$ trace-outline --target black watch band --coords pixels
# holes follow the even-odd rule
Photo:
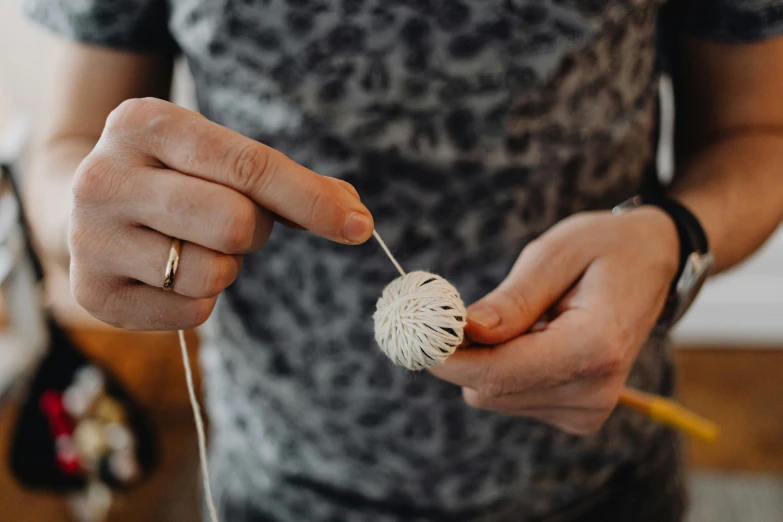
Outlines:
[[[665,307],[656,327],[665,331],[672,327],[688,309],[711,271],[714,261],[709,249],[708,240],[703,228],[698,220],[689,210],[679,203],[669,198],[662,197],[644,198],[637,196],[622,203],[613,209],[613,213],[621,214],[631,209],[644,205],[656,206],[665,212],[672,218],[678,234],[680,246],[680,260],[677,273],[672,283]]]
[[[643,202],[647,204],[658,207],[668,214],[672,219],[676,227],[680,243],[680,260],[677,274],[674,279],[673,285],[675,285],[681,276],[688,259],[692,253],[705,254],[709,252],[709,247],[708,240],[703,228],[697,218],[686,208],[675,200],[668,198],[658,198]]]

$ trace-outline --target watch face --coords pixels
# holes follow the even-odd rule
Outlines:
[[[713,257],[711,253],[702,254],[694,251],[688,258],[676,286],[676,302],[674,312],[670,321],[672,325],[679,320],[690,307],[710,273],[714,263]]]

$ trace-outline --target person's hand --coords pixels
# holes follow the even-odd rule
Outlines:
[[[99,320],[121,327],[146,330],[191,328],[202,323],[211,314],[217,295],[234,281],[240,268],[241,255],[258,249],[267,241],[275,220],[307,229],[330,240],[357,245],[370,237],[373,227],[372,218],[352,186],[340,180],[321,176],[289,160],[283,154],[214,123],[200,115],[158,99],[127,100],[109,115],[99,143],[80,165],[74,177],[69,239],[71,258],[71,288],[77,302]],[[172,293],[161,289],[173,237],[182,240],[180,260]]]
[[[562,222],[525,248],[508,276],[498,288],[468,308],[467,336],[475,342],[486,346],[459,350],[442,365],[431,368],[433,375],[462,386],[465,401],[472,406],[515,416],[532,417],[574,434],[589,434],[599,429],[614,408],[637,354],[657,321],[678,268],[679,242],[673,221],[661,209],[643,207],[620,216],[605,212],[579,214]],[[541,327],[540,319],[545,317],[550,321]]]

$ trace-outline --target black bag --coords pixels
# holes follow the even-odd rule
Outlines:
[[[62,394],[73,383],[78,371],[84,368],[98,369],[103,375],[105,396],[120,405],[124,413],[125,423],[133,437],[133,447],[139,471],[138,476],[128,483],[118,479],[109,467],[109,461],[101,462],[97,474],[102,482],[113,488],[123,489],[131,484],[135,485],[152,471],[159,457],[151,426],[139,407],[114,377],[104,368],[99,368],[76,347],[63,329],[50,319],[48,323],[50,336],[49,352],[41,362],[30,384],[25,401],[21,408],[12,439],[10,459],[12,471],[17,479],[27,488],[57,492],[68,492],[83,489],[88,481],[84,473],[66,473],[58,461],[56,448],[57,442],[42,403],[45,394]]]

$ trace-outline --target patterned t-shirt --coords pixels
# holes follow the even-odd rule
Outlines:
[[[783,0],[676,0],[662,25],[660,0],[26,0],[29,14],[50,28],[87,43],[141,51],[183,53],[194,75],[200,111],[208,118],[276,148],[318,172],[352,182],[373,214],[379,231],[406,269],[428,269],[451,280],[469,303],[498,285],[525,244],[561,219],[581,210],[607,208],[636,193],[653,170],[660,54],[676,28],[725,41],[749,41],[783,32]],[[391,365],[374,344],[371,318],[376,300],[396,271],[375,243],[346,248],[306,233],[277,227],[267,247],[247,257],[240,278],[220,297],[202,355],[212,427],[213,482],[221,509],[231,512],[231,521],[525,521],[550,514],[597,491],[619,468],[632,464],[661,438],[662,430],[637,414],[617,410],[599,434],[579,439],[533,421],[474,410],[463,404],[459,387]],[[630,380],[635,387],[669,393],[672,377],[665,340],[653,339],[643,348]]]

